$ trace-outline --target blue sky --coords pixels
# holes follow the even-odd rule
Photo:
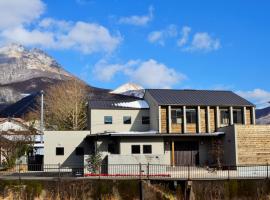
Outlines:
[[[18,42],[30,47],[38,47],[43,49],[55,58],[65,69],[81,78],[93,86],[109,88],[114,88],[126,82],[135,82],[147,88],[179,88],[232,90],[254,102],[260,107],[270,100],[269,76],[270,72],[270,2],[265,0],[259,1],[230,0],[218,1],[181,1],[177,0],[165,1],[152,1],[148,0],[140,1],[116,0],[68,0],[64,1],[46,0],[12,0],[0,2],[0,43]]]

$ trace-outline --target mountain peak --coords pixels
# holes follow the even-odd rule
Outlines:
[[[42,50],[37,48],[29,49],[20,44],[15,43],[11,43],[4,46],[0,48],[0,84],[8,84],[28,80],[32,78],[45,77],[61,80],[63,80],[69,77],[73,76],[67,72],[62,68],[60,64],[57,63],[55,59],[54,59]]]
[[[144,95],[144,88],[141,86],[137,84],[133,83],[129,83],[131,82],[127,83],[126,83],[120,86],[114,90],[109,93],[118,94],[120,94],[129,96],[133,96],[142,98]]]

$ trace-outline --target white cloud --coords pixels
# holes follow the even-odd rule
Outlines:
[[[165,43],[166,39],[174,37],[176,37],[178,33],[177,31],[177,27],[174,25],[172,24],[170,25],[163,30],[155,31],[154,31],[150,33],[149,33],[148,37],[148,41],[151,43],[156,43],[162,45],[162,46],[166,44]]]
[[[105,27],[96,23],[91,23],[80,21],[75,22],[62,20],[57,20],[53,18],[46,18],[40,19],[40,18],[44,11],[46,6],[41,0],[0,0],[0,43],[16,42],[28,46],[38,46],[43,48],[76,50],[85,54],[90,54],[100,52],[110,53],[118,47],[122,39],[119,33],[113,34]]]
[[[188,42],[189,35],[191,31],[191,28],[187,26],[184,26],[181,31],[181,37],[177,42],[178,46],[182,47],[184,45]]]
[[[144,26],[148,24],[153,18],[153,13],[154,9],[153,6],[150,6],[148,10],[148,14],[147,15],[143,15],[141,16],[135,15],[127,17],[121,17],[118,21],[118,23],[122,24],[126,24],[138,26]]]
[[[65,34],[64,34],[57,36],[58,40],[56,43],[58,48],[75,49],[82,52],[86,54],[90,54],[96,52],[111,52],[116,49],[116,48],[119,44],[121,41],[121,36],[119,35],[115,36],[111,35],[109,31],[105,27],[98,24],[89,23],[83,22],[78,22]]]
[[[30,31],[21,26],[19,26],[14,28],[5,30],[0,33],[0,37],[6,41],[9,42],[16,42],[24,45],[31,46],[37,45],[42,46],[46,48],[50,48],[54,46],[54,40],[53,33],[47,32],[42,32],[38,30],[34,30]]]
[[[133,82],[137,82],[145,87],[152,88],[170,88],[174,85],[178,84],[186,78],[186,76],[178,72],[162,63],[160,63],[153,59],[146,60],[148,61],[131,60],[125,64],[109,64],[103,60],[99,62],[95,65],[94,72],[95,77],[99,80],[104,81],[110,81],[118,74],[124,75]]]
[[[0,30],[2,29],[13,28],[24,24],[28,24],[32,22],[34,20],[38,19],[45,9],[45,4],[40,0],[1,0],[0,3]]]
[[[256,104],[259,108],[262,107],[269,106],[270,98],[270,92],[262,89],[256,88],[258,89],[256,89],[249,91],[237,91],[237,95],[238,94],[244,98],[245,98],[251,101]]]
[[[208,52],[217,50],[221,47],[220,42],[218,39],[215,39],[210,36],[207,32],[199,32],[194,34],[193,39],[190,45],[183,50],[194,52],[195,51],[199,51]]]
[[[29,46],[38,46],[46,48],[57,49],[63,49],[76,50],[85,54],[90,54],[100,52],[110,53],[116,49],[120,43],[122,39],[120,35],[112,35],[107,28],[98,24],[90,23],[83,22],[79,21],[75,23],[62,20],[58,20],[47,18],[40,21],[38,27],[31,29],[26,28],[22,26],[18,26],[14,28],[4,30],[0,33],[0,37],[2,41],[11,42],[17,42]]]

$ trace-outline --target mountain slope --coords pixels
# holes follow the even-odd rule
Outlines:
[[[256,112],[256,119],[257,117],[256,122],[258,124],[270,124],[270,107],[268,107],[261,109],[257,109]]]
[[[66,71],[51,57],[41,50],[37,49],[28,49],[18,44],[10,44],[0,48],[0,109],[19,100],[25,96],[25,94],[29,94],[34,93],[51,85],[75,77]]]

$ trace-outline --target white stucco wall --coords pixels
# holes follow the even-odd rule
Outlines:
[[[138,163],[145,164],[170,164],[170,155],[168,152],[164,151],[164,145],[163,138],[157,137],[145,138],[147,137],[138,138],[132,137],[128,137],[130,138],[122,138],[120,144],[120,154],[114,154],[108,155],[108,163],[111,164],[140,164]],[[143,154],[143,145],[151,145],[152,147],[152,153],[150,154]],[[131,151],[131,146],[133,145],[140,145],[140,154],[132,154]]]
[[[44,164],[56,164],[60,163],[62,165],[83,165],[84,161],[84,156],[79,156],[75,155],[75,151],[76,147],[81,146],[79,147],[84,147],[84,151],[87,152],[89,148],[89,146],[84,142],[84,138],[89,134],[89,131],[45,131],[44,134]],[[64,147],[64,155],[56,155],[56,147]]]
[[[120,132],[137,131],[141,132],[142,131],[149,131],[150,129],[150,125],[148,124],[142,124],[142,116],[149,116],[149,110],[145,109],[141,110],[140,109],[136,110],[118,109],[120,110],[100,109],[91,109],[91,114],[90,121],[91,119],[90,128],[92,134],[98,133],[111,132]],[[104,116],[112,116],[112,124],[104,124]],[[131,124],[124,124],[123,121],[123,116],[131,116]]]

